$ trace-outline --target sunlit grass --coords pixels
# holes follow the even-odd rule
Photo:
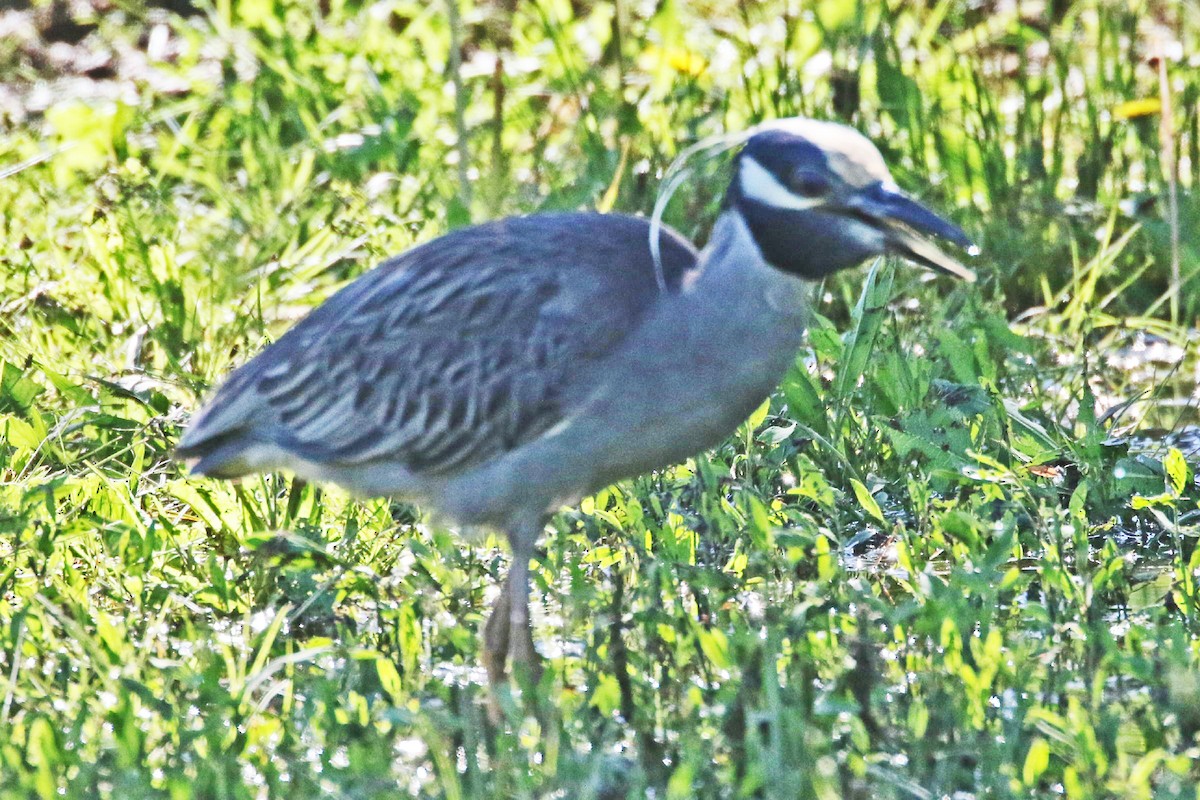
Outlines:
[[[184,18],[134,5],[98,17],[78,48],[141,55],[90,82],[66,79],[33,45],[0,48],[9,90],[0,110],[0,797],[933,797],[1196,798],[1200,774],[1200,493],[1197,489],[1197,177],[1200,80],[1188,62],[1171,62],[1183,237],[1178,320],[1170,321],[1170,245],[1156,112],[1157,72],[1144,58],[1153,36],[1177,37],[1187,59],[1200,41],[1195,15],[1170,5],[1106,3],[886,6],[846,2],[639,4],[539,2],[462,4],[460,96],[449,71],[451,31],[443,3],[281,3],[230,3]],[[476,635],[508,555],[494,535],[463,540],[408,507],[265,476],[236,485],[187,478],[169,456],[183,420],[215,381],[344,283],[386,256],[463,224],[512,213],[593,207],[647,213],[670,159],[703,136],[794,113],[847,120],[879,141],[903,186],[952,214],[984,247],[977,287],[951,286],[906,266],[879,263],[818,288],[809,342],[780,392],[722,447],[678,467],[623,483],[556,517],[534,569],[536,640],[553,665],[533,702],[511,704],[507,726],[485,725]],[[702,241],[728,176],[714,163],[679,191],[667,220]]]

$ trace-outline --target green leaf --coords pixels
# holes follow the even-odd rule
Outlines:
[[[765,421],[770,409],[770,399],[768,398],[751,414],[746,423],[750,431],[754,431]]]
[[[835,381],[834,391],[837,398],[846,397],[856,385],[868,366],[875,348],[877,338],[885,317],[886,307],[891,297],[895,269],[881,258],[870,269],[862,292],[852,314],[854,326],[846,338],[846,350]]]
[[[1069,509],[1071,517],[1079,524],[1086,525],[1087,519],[1087,499],[1090,488],[1090,483],[1086,480],[1082,480],[1073,492],[1069,501]]]
[[[1162,463],[1168,479],[1168,488],[1175,497],[1182,496],[1186,490],[1188,475],[1188,466],[1182,453],[1179,449],[1172,447]]]
[[[14,417],[0,420],[0,439],[16,447],[34,451],[41,443],[41,439],[36,433],[32,425],[21,419]]]
[[[447,204],[446,222],[449,228],[454,229],[468,225],[472,222],[470,211],[467,205],[459,197],[452,197]]]
[[[374,662],[381,688],[389,697],[393,703],[401,703],[403,699],[403,682],[393,661],[385,656],[381,655]]]
[[[900,127],[907,129],[912,127],[911,111],[920,101],[920,92],[915,81],[903,71],[895,46],[889,42],[887,37],[875,36],[876,87],[883,109],[893,116]]]
[[[979,376],[974,352],[968,343],[950,328],[937,331],[937,338],[938,351],[949,364],[957,382],[966,385],[977,385]]]
[[[669,800],[678,800],[695,797],[693,781],[694,768],[689,763],[685,762],[675,769],[668,782],[666,795]]]
[[[1131,507],[1135,510],[1140,510],[1164,506],[1171,506],[1174,498],[1170,493],[1164,493],[1159,495],[1151,496],[1137,495],[1132,498],[1130,502]]]
[[[1050,749],[1048,743],[1040,737],[1034,740],[1026,756],[1022,771],[1022,781],[1027,786],[1034,785],[1046,770],[1049,764]]]
[[[1141,457],[1124,457],[1118,459],[1113,468],[1112,473],[1120,492],[1127,496],[1137,494],[1152,494],[1163,485],[1163,476],[1160,472],[1160,464],[1155,461]]]
[[[42,392],[41,388],[24,373],[21,369],[10,363],[0,363],[0,410],[18,410],[23,413],[28,413],[34,399]]]
[[[815,313],[809,325],[808,337],[809,343],[819,360],[834,361],[840,358],[844,349],[844,345],[836,327],[827,319]]]
[[[723,631],[717,628],[705,628],[697,625],[697,636],[701,651],[714,667],[718,669],[729,669],[732,665],[728,640]]]
[[[828,422],[826,406],[817,390],[812,378],[803,368],[798,366],[790,372],[783,386],[783,392],[788,405],[789,415],[821,435],[828,435]]]
[[[610,675],[603,675],[599,679],[590,699],[591,704],[605,717],[612,715],[620,706],[620,688],[616,678]]]
[[[865,510],[874,518],[881,523],[885,523],[886,521],[880,508],[877,502],[862,482],[851,477],[850,482],[856,497],[861,507]]]
[[[815,5],[815,15],[820,24],[826,31],[835,32],[848,27],[857,20],[858,4],[852,0],[822,0]]]

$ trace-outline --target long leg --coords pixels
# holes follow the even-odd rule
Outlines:
[[[482,661],[487,673],[486,705],[488,718],[493,725],[500,725],[505,717],[498,692],[505,683],[510,634],[511,572],[502,584],[501,591],[495,601],[483,631]]]
[[[540,682],[542,670],[540,660],[533,643],[529,611],[529,564],[537,540],[543,529],[542,518],[535,518],[527,524],[513,525],[507,531],[512,551],[512,565],[483,630],[483,649],[482,658],[488,677],[488,716],[494,724],[499,724],[503,717],[500,699],[506,680],[506,662],[510,662],[520,682],[527,686]]]
[[[503,584],[500,593],[494,603],[483,632],[483,649],[482,658],[487,674],[489,686],[494,689],[505,679],[505,669],[509,646],[510,631],[512,574],[511,570]]]
[[[513,560],[508,579],[510,609],[509,630],[509,655],[515,674],[535,685],[540,679],[542,671],[541,659],[534,647],[529,609],[529,565],[536,540],[536,534],[529,531],[514,531],[512,536]]]

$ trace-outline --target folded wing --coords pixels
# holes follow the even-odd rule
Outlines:
[[[192,422],[176,450],[198,473],[230,477],[265,467],[286,467],[288,458],[341,466],[378,462],[399,463],[412,473],[445,474],[465,469],[536,438],[564,418],[589,377],[588,365],[616,350],[658,297],[645,219],[618,215],[562,214],[507,219],[459,230],[391,259],[347,286],[230,377]],[[672,231],[663,231],[663,262],[670,292],[697,261],[693,247]],[[248,454],[265,451],[281,454],[280,463],[263,465]]]

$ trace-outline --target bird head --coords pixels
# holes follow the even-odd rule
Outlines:
[[[866,137],[851,128],[835,123],[792,117],[756,127],[738,156],[726,203],[743,217],[766,262],[779,269],[813,281],[882,254],[895,254],[932,269],[972,282],[975,274],[935,245],[933,239],[944,239],[974,254],[979,251],[959,227],[939,216],[899,190],[877,148]]]

